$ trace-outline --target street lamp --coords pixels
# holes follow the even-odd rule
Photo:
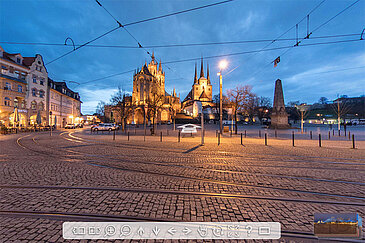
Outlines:
[[[223,121],[222,117],[223,113],[222,96],[223,96],[222,91],[222,71],[226,68],[228,64],[226,60],[221,60],[219,64],[220,72],[218,73],[220,80],[220,134],[222,134],[223,128]]]

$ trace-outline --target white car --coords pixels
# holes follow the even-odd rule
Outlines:
[[[192,135],[197,133],[197,129],[202,127],[194,124],[187,124],[185,125],[179,126],[176,128],[181,129],[181,134],[190,134]]]
[[[101,123],[96,126],[91,129],[96,132],[99,131],[111,131],[116,129],[114,125],[113,124],[109,124],[105,123],[105,124],[103,123]]]

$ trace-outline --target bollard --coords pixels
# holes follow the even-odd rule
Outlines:
[[[275,138],[277,138],[277,130],[275,130]]]
[[[261,138],[261,130],[259,130],[259,138]]]
[[[162,132],[160,132],[160,142],[162,142]]]
[[[330,130],[328,133],[328,140],[332,139],[331,138],[330,135],[331,137]]]
[[[113,133],[113,140],[115,140],[116,130],[114,128]]]
[[[178,135],[178,141],[180,144],[180,138],[181,134],[179,130]]]
[[[352,149],[353,149],[357,148],[355,146],[355,141],[354,134],[352,134]]]
[[[127,135],[128,137],[128,142],[130,139],[130,133],[128,131]]]
[[[344,134],[345,138],[347,134],[347,130],[345,125],[344,127]]]
[[[267,133],[265,133],[265,146],[267,146]]]
[[[349,130],[348,135],[348,140],[351,140],[351,134]]]
[[[292,131],[292,146],[295,147],[295,138],[294,131]]]
[[[218,137],[218,130],[216,130],[216,137]]]
[[[332,135],[334,136],[334,128],[332,131]]]
[[[323,146],[322,145],[321,140],[322,142],[321,138],[321,134],[320,133],[318,138],[319,140],[319,147]]]
[[[243,134],[241,132],[241,145],[243,145]]]
[[[338,135],[340,138],[341,134],[341,130],[338,130]]]
[[[232,137],[232,128],[230,132],[230,137]]]
[[[220,133],[218,133],[218,147],[220,144]]]
[[[245,129],[245,133],[244,137],[246,138],[246,134],[247,136],[246,131]]]
[[[310,131],[310,137],[311,141],[313,136],[312,135],[312,131]]]

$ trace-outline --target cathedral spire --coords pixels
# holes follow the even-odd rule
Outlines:
[[[197,65],[195,62],[195,70],[194,83],[197,83]]]
[[[200,78],[203,77],[204,77],[203,63],[203,56],[201,59],[201,65]]]
[[[207,76],[208,84],[210,84],[210,80],[209,69],[209,64],[207,64]]]
[[[151,59],[152,58],[153,61],[155,59],[154,52],[153,50],[152,55]]]

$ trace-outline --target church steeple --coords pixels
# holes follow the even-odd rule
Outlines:
[[[204,77],[203,63],[203,56],[201,59],[201,65],[200,78],[203,77]]]
[[[207,64],[207,76],[208,84],[210,84],[210,80],[209,69],[209,64]]]
[[[197,83],[198,79],[197,81],[197,65],[195,62],[195,70],[194,83]]]

